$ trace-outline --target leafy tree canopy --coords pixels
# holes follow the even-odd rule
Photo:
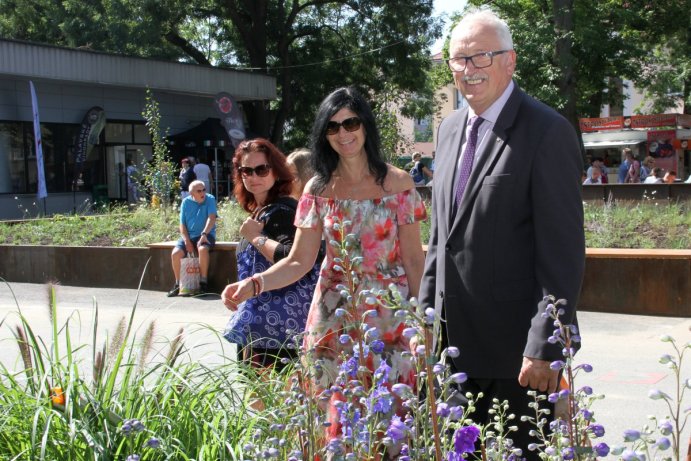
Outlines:
[[[441,21],[432,17],[432,0],[200,0],[192,4],[179,0],[15,0],[0,0],[0,35],[5,37],[151,57],[190,61],[205,64],[246,69],[276,76],[280,98],[269,105],[262,103],[245,104],[244,109],[255,134],[266,136],[288,149],[306,144],[316,106],[324,96],[337,87],[355,84],[374,99],[390,85],[404,97],[433,89],[426,82],[429,63],[428,47],[441,33]]]
[[[511,28],[518,57],[516,79],[521,87],[532,95],[564,113],[570,98],[575,99],[575,110],[579,117],[597,117],[604,104],[621,105],[621,79],[629,79],[646,92],[652,104],[651,112],[659,112],[684,100],[687,113],[691,108],[689,90],[691,86],[691,59],[690,6],[688,0],[636,0],[632,1],[610,0],[581,0],[573,1],[549,0],[469,0],[468,7],[477,7],[487,4],[505,19]],[[572,58],[565,63],[556,47],[560,39],[567,39]],[[441,68],[433,72],[433,77],[439,82],[452,83],[451,75]],[[569,14],[573,26],[567,31],[556,26],[557,18]],[[571,92],[564,91],[561,80],[566,80],[575,86]],[[448,57],[448,40],[444,50],[444,57]],[[452,22],[457,23],[461,15],[455,15]]]

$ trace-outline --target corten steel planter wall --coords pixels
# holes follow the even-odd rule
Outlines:
[[[581,310],[632,314],[691,317],[691,250],[638,250],[616,249],[587,249],[585,277],[579,306]],[[164,242],[151,245],[147,248],[19,246],[0,244],[0,276],[9,282],[42,283],[52,280],[66,285],[121,288],[136,288],[148,259],[149,264],[142,283],[143,290],[167,291],[174,283],[169,255],[175,242]],[[219,293],[226,284],[236,280],[235,243],[219,242],[211,257],[209,288]]]
[[[623,249],[601,249],[589,248],[586,252],[586,268],[579,306],[582,310],[602,311],[606,312],[691,317],[691,250],[645,250]]]
[[[0,245],[0,277],[10,282],[37,283],[56,281],[65,285],[110,288],[123,288],[134,289],[138,287],[143,273],[142,288],[148,290],[168,291],[174,282],[171,266],[170,254],[174,244],[154,244],[151,248],[141,247],[134,248],[102,247],[32,246]],[[237,278],[234,244],[223,244],[211,254],[209,285],[211,289],[220,293],[227,283]]]

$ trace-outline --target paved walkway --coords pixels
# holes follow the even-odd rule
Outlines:
[[[605,439],[610,444],[621,442],[623,430],[629,428],[640,429],[647,421],[647,415],[665,416],[667,408],[661,401],[653,401],[647,397],[649,389],[659,388],[673,396],[676,384],[671,370],[658,362],[660,355],[673,352],[668,344],[658,340],[662,334],[669,334],[682,344],[691,341],[691,319],[580,312],[579,316],[584,344],[577,358],[577,363],[590,363],[595,371],[577,378],[576,386],[591,385],[597,393],[605,394],[606,398],[595,403],[593,407],[597,420],[605,426],[607,433]],[[195,359],[216,362],[234,357],[234,348],[218,335],[230,315],[217,296],[197,298],[166,298],[163,292],[57,286],[58,317],[61,325],[69,315],[72,323],[82,325],[73,336],[73,344],[91,344],[94,306],[98,306],[99,332],[96,343],[101,345],[107,331],[112,333],[121,317],[129,317],[133,306],[137,303],[134,324],[137,336],[141,336],[151,321],[155,321],[160,354],[166,354],[168,342],[182,326],[185,330],[185,341]],[[50,334],[46,287],[42,285],[15,283],[8,285],[1,283],[0,291],[0,342],[3,351],[2,360],[8,366],[14,345],[7,341],[12,335],[10,328],[17,324],[17,304],[36,332],[46,337]],[[691,354],[687,354],[687,362],[681,371],[684,378],[691,378]],[[691,421],[682,438],[682,455],[686,455],[685,447],[691,433]],[[682,408],[691,408],[691,392],[687,392]]]

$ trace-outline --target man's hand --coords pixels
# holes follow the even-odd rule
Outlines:
[[[187,253],[191,255],[194,255],[194,246],[191,240],[189,239],[185,239],[184,242]]]
[[[518,379],[520,386],[527,387],[544,392],[555,392],[558,382],[558,370],[552,370],[550,367],[550,362],[534,358],[524,357]]]

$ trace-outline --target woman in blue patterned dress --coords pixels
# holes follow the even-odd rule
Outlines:
[[[290,196],[294,179],[283,154],[269,141],[260,138],[242,142],[236,150],[233,161],[235,182],[234,193],[239,203],[250,215],[243,223],[240,229],[241,239],[236,252],[239,279],[244,279],[266,270],[274,263],[286,257],[292,248],[296,230],[294,223],[297,201]],[[307,315],[314,291],[318,266],[313,268],[297,281],[283,288],[263,292],[238,305],[227,326],[224,337],[242,348],[242,358],[254,366],[282,368],[281,357],[293,358],[297,356],[298,344],[291,340],[303,332]]]

